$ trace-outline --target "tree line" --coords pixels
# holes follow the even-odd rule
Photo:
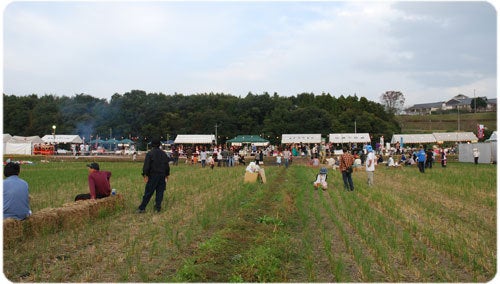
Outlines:
[[[27,96],[4,95],[3,106],[4,133],[23,136],[44,135],[52,133],[52,125],[56,126],[56,134],[77,134],[86,139],[120,139],[129,138],[137,141],[140,145],[154,136],[160,136],[163,140],[174,139],[177,134],[215,134],[217,125],[218,142],[222,143],[239,135],[250,134],[259,135],[275,144],[280,144],[282,134],[305,133],[321,133],[324,138],[331,133],[370,133],[373,139],[377,139],[382,135],[389,137],[401,130],[393,112],[386,111],[383,105],[355,95],[335,97],[328,94],[315,95],[311,93],[302,93],[295,96],[285,97],[268,93],[258,94],[248,93],[244,98],[222,93],[207,93],[188,95],[179,94],[167,95],[160,93],[147,93],[141,90],[133,90],[123,94],[114,94],[109,101],[86,94],[79,94],[71,97],[50,95],[39,96],[34,94]]]

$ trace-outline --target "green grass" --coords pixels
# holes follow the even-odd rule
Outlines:
[[[497,129],[497,112],[471,113],[464,113],[460,112],[460,118],[457,113],[445,114],[419,115],[406,115],[396,116],[396,118],[400,124],[402,133],[422,133],[445,132],[450,132],[457,131],[459,124],[458,120],[460,119],[460,131],[472,132],[477,133],[477,124],[483,124],[488,129],[493,130]]]
[[[206,169],[182,164],[172,169],[164,201],[164,212],[155,215],[150,202],[146,214],[134,214],[144,191],[140,162],[113,162],[104,160],[99,162],[102,169],[113,171],[111,183],[125,198],[125,206],[112,212],[102,212],[91,222],[84,220],[79,228],[26,238],[16,246],[4,248],[4,273],[9,280],[16,282],[486,282],[496,275],[496,166],[450,163],[447,168],[435,167],[422,174],[415,168],[395,170],[378,167],[375,173],[375,186],[367,188],[365,172],[354,172],[355,192],[344,191],[340,173],[330,170],[328,191],[313,190],[312,182],[318,169],[293,164],[290,168],[266,166],[267,183],[243,183],[244,167]],[[76,194],[87,192],[87,169],[83,161],[59,161],[22,166],[21,177],[29,182],[34,212],[46,207],[57,207],[72,201]]]

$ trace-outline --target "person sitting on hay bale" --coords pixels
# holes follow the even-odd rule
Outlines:
[[[16,163],[10,162],[4,166],[4,174],[6,178],[3,182],[3,218],[6,219],[11,218],[19,220],[23,220],[32,214],[30,207],[29,198],[28,183],[19,177],[20,169],[20,165]]]
[[[89,189],[90,193],[84,194],[80,194],[75,197],[75,201],[82,200],[92,199],[96,199],[104,198],[110,196],[111,190],[110,182],[111,172],[107,171],[100,171],[99,164],[94,162],[86,166],[89,168],[88,182],[89,184]]]
[[[321,186],[323,190],[326,190],[328,187],[328,185],[326,181],[327,179],[327,168],[323,167],[320,170],[319,174],[317,174],[316,179],[313,183],[314,189],[316,189],[316,190]]]

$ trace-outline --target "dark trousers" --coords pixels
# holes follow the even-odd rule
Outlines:
[[[75,197],[75,201],[82,200],[86,200],[91,199],[91,195],[89,193],[87,194],[80,194]],[[96,196],[97,199],[108,197],[108,195],[104,195],[98,194]]]
[[[420,172],[423,173],[425,172],[425,162],[421,161],[423,162],[418,162],[418,167]]]
[[[146,184],[145,191],[143,197],[142,202],[139,207],[139,209],[144,210],[148,204],[153,194],[156,192],[155,197],[155,210],[161,210],[161,205],[163,198],[164,192],[166,188],[165,176],[161,175],[157,176],[150,176]]]
[[[354,189],[354,187],[352,179],[352,173],[347,173],[346,171],[342,171],[342,176],[344,184],[344,188],[347,190],[349,190],[353,191]]]

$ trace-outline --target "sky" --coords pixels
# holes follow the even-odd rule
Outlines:
[[[173,1],[111,1],[107,2],[85,1],[80,2],[58,1],[13,1],[3,4],[3,93],[9,95],[42,95],[72,96],[82,93],[109,100],[114,93],[123,94],[132,90],[142,90],[148,93],[178,94],[221,93],[244,97],[249,93],[294,96],[304,92],[317,94],[328,93],[335,97],[355,95],[380,103],[380,96],[387,91],[401,91],[406,99],[405,105],[445,101],[458,94],[497,98],[497,20],[495,6],[488,2],[386,2],[338,1],[303,2],[293,1],[201,1],[195,2]]]

